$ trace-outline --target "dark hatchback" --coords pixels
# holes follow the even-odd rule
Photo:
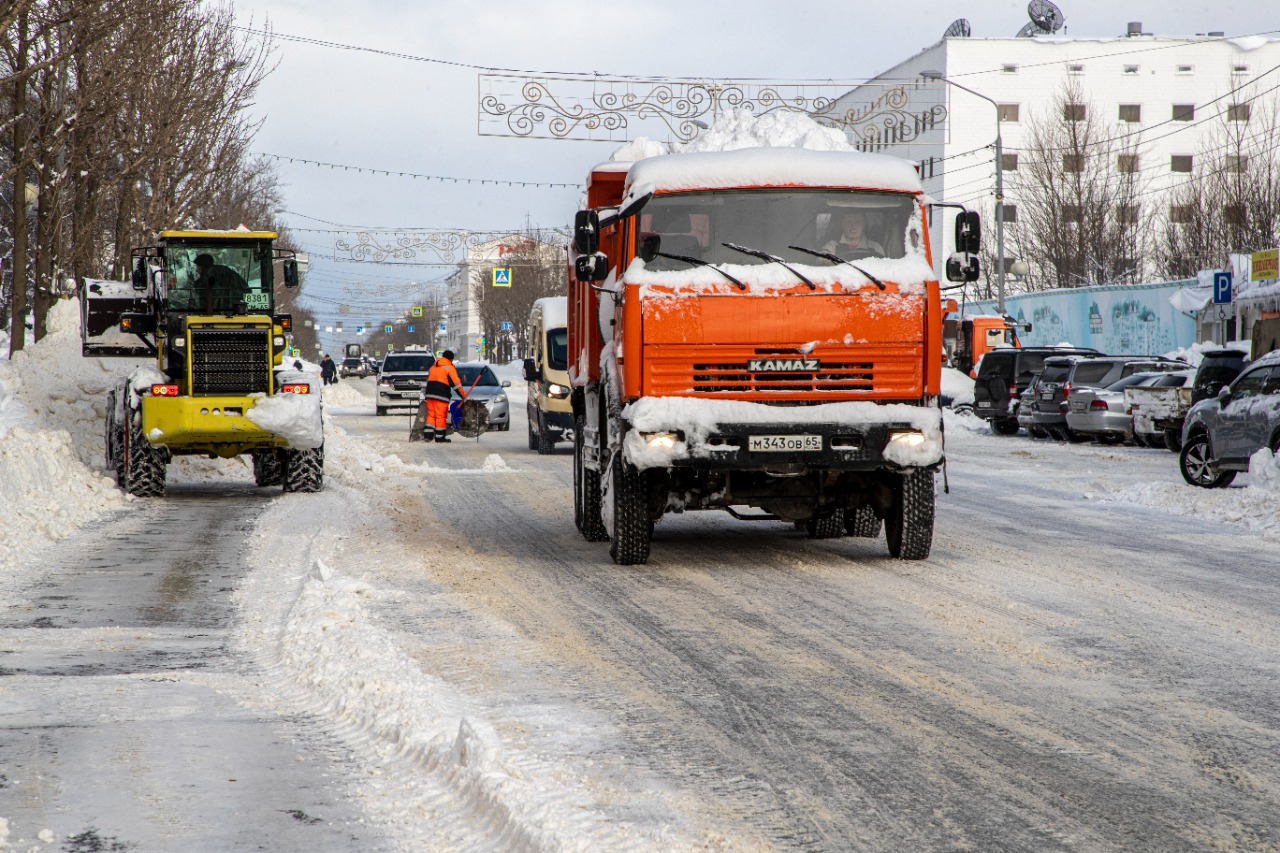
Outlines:
[[[974,390],[974,411],[976,415],[990,422],[994,432],[1003,435],[1014,435],[1019,431],[1018,413],[1019,399],[1037,373],[1042,370],[1046,359],[1055,356],[1086,355],[1102,355],[1097,350],[1086,348],[1052,347],[1001,348],[986,353],[979,364]]]

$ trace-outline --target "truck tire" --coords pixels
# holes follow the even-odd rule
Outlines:
[[[824,539],[839,538],[845,535],[845,511],[837,510],[827,516],[811,518],[807,520],[805,527],[809,539]]]
[[[999,418],[991,420],[991,425],[994,433],[998,435],[1007,436],[1017,435],[1019,429],[1019,425],[1016,418]]]
[[[314,493],[321,491],[323,483],[323,447],[313,449],[284,451],[283,472],[283,487],[285,492]]]
[[[1175,453],[1179,453],[1182,449],[1182,439],[1180,431],[1172,429],[1166,429],[1164,432],[1164,443],[1167,449]]]
[[[1204,433],[1196,433],[1183,445],[1179,457],[1179,465],[1183,478],[1188,484],[1203,488],[1225,488],[1235,479],[1236,471],[1215,471],[1212,465],[1213,457],[1208,435]]]
[[[890,556],[905,560],[919,560],[927,558],[931,550],[935,511],[934,476],[932,471],[920,469],[897,475],[898,481],[894,488],[894,502],[885,521],[886,539]]]
[[[164,452],[155,448],[148,442],[139,425],[131,425],[128,431],[124,451],[124,481],[121,485],[130,494],[137,497],[156,497],[163,496],[165,492],[166,470],[166,458]],[[126,410],[126,418],[132,420],[132,413]]]
[[[284,481],[283,464],[277,451],[273,450],[252,453],[255,484],[259,487],[264,487],[281,485]]]
[[[585,448],[582,440],[584,419],[580,418],[576,422],[575,439],[575,514],[579,530],[588,542],[604,542],[610,539],[604,526],[601,511],[601,489],[599,472],[586,467],[584,460]]]
[[[613,503],[614,527],[609,554],[617,565],[634,565],[646,563],[649,556],[651,527],[647,509],[644,473],[625,461],[620,454],[615,454],[612,482],[609,498]]]
[[[845,529],[848,535],[861,538],[876,538],[880,536],[882,529],[882,521],[876,516],[873,508],[868,505],[862,505],[855,509],[845,509],[844,514]]]
[[[539,427],[537,435],[537,445],[536,449],[539,455],[548,455],[554,452],[554,447],[555,443],[550,434],[544,419],[539,414],[538,423]]]

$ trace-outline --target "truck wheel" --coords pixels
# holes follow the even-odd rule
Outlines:
[[[994,433],[998,435],[1007,436],[1017,435],[1019,428],[1017,419],[1013,418],[992,419],[991,425]]]
[[[828,539],[842,537],[845,533],[845,511],[837,510],[827,516],[811,518],[807,520],[805,528],[810,539]]]
[[[905,560],[924,560],[930,553],[933,533],[935,504],[933,471],[916,470],[898,475],[893,504],[885,521],[885,532],[889,552],[892,557]]]
[[[1212,452],[1207,433],[1197,433],[1182,447],[1179,458],[1179,465],[1183,478],[1188,484],[1204,488],[1223,488],[1229,485],[1235,478],[1237,472],[1231,471],[1218,472],[1213,466]]]
[[[861,538],[876,538],[881,534],[882,522],[876,515],[872,507],[868,505],[862,505],[855,509],[845,509],[844,514],[845,529],[848,535]]]
[[[555,443],[550,434],[544,419],[540,415],[538,421],[539,427],[537,437],[537,444],[536,448],[539,455],[547,455],[553,453]]]
[[[648,516],[644,474],[621,458],[621,454],[617,454],[613,463],[614,467],[609,499],[613,502],[614,530],[609,553],[617,565],[645,564],[649,558],[651,528]]]
[[[283,475],[284,492],[313,493],[321,491],[323,483],[323,464],[324,458],[323,447],[313,449],[284,451]]]
[[[255,484],[259,487],[264,487],[280,485],[284,482],[283,466],[279,454],[274,450],[256,452],[252,454]]]
[[[1182,439],[1180,431],[1172,429],[1166,429],[1164,432],[1164,445],[1171,451],[1177,453],[1182,450]]]
[[[576,474],[573,484],[573,501],[575,508],[581,503],[581,523],[577,529],[588,542],[609,542],[609,531],[604,529],[604,520],[600,515],[600,472],[589,469],[582,457],[586,449],[582,444],[582,425],[586,422],[580,418],[577,422],[577,433],[573,439],[573,468]]]
[[[165,495],[166,463],[163,451],[157,450],[146,439],[140,426],[132,425],[126,437],[123,486],[128,493],[138,497],[157,497]],[[126,418],[131,418],[132,413],[126,410]]]

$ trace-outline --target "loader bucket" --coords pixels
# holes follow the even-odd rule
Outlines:
[[[143,313],[149,310],[147,300],[133,288],[132,283],[90,279],[85,278],[80,290],[82,351],[83,356],[150,358],[155,355],[155,348],[142,338],[134,334],[121,332],[119,328],[121,316],[126,313]]]

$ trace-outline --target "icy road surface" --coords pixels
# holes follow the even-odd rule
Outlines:
[[[146,850],[165,850],[169,825],[210,832],[193,850],[294,849],[312,832],[318,849],[487,850],[1274,850],[1280,842],[1280,602],[1275,495],[1242,476],[1239,487],[1210,495],[1181,485],[1173,453],[1004,439],[948,421],[951,495],[941,495],[933,556],[923,563],[890,561],[883,540],[808,540],[784,524],[738,522],[719,512],[667,517],[657,526],[650,564],[623,568],[573,530],[569,448],[545,458],[526,448],[522,394],[512,388],[513,430],[440,446],[407,442],[407,417],[373,417],[370,380],[347,380],[326,392],[328,479],[321,495],[284,495],[251,487],[244,468],[172,470],[173,497],[116,510],[63,541],[0,621],[0,812],[12,842],[52,827],[57,842],[88,827]],[[192,526],[128,607],[118,594],[149,553],[139,532],[171,513],[191,513]],[[227,801],[229,767],[263,794],[259,804]],[[111,703],[171,709],[149,726],[121,719]],[[202,739],[221,726],[237,726],[233,739]],[[185,806],[155,779],[192,794]],[[105,540],[120,557],[90,557]],[[50,777],[86,780],[49,791]],[[81,778],[63,760],[72,741]],[[165,755],[156,742],[189,746]],[[92,670],[106,656],[112,673]]]

